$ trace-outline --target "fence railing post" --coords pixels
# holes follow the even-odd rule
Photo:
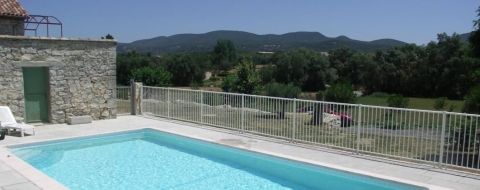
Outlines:
[[[136,101],[136,84],[134,80],[135,79],[130,79],[130,95],[131,111],[131,115],[136,115],[137,111],[136,108],[137,110]]]
[[[245,94],[241,94],[241,132],[244,133],[245,133]]]
[[[356,147],[355,149],[357,154],[359,154],[360,150],[360,140],[361,134],[362,122],[362,109],[363,105],[361,104],[359,104],[358,107],[358,116],[357,123],[356,140]]]
[[[204,118],[203,120],[204,112],[204,95],[203,91],[200,91],[200,100],[201,98],[200,103],[200,123],[204,123]]]
[[[439,161],[438,165],[440,168],[443,164],[444,151],[445,143],[445,137],[447,117],[447,112],[445,111],[443,111],[442,116],[442,122],[441,133],[440,146]]]
[[[296,107],[297,99],[295,99],[297,98],[293,99],[293,110],[292,114],[293,112],[292,127],[292,133],[291,140],[293,143],[296,137]]]
[[[170,106],[171,102],[170,98],[171,100],[170,95],[170,88],[167,88],[167,118],[170,118]]]
[[[143,85],[141,82],[139,86],[138,85],[139,89],[139,93],[138,104],[139,108],[138,112],[139,110],[138,114],[142,115],[143,113],[143,92],[144,94],[143,89]]]

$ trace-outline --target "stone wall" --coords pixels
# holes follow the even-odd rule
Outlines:
[[[64,123],[67,117],[73,116],[89,115],[96,119],[116,118],[116,112],[115,96],[116,88],[116,42],[108,40],[89,40],[44,38],[12,36],[0,36],[0,105],[5,105],[10,106],[16,117],[24,117],[24,105],[23,78],[22,67],[49,67],[49,119],[51,123]]]
[[[14,35],[23,36],[24,34],[24,19],[22,18],[2,17],[0,17],[0,35]]]

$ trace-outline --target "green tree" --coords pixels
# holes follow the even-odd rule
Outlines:
[[[105,39],[113,40],[114,38],[111,34],[107,34],[105,37]]]
[[[236,60],[237,59],[236,50],[233,42],[229,40],[218,40],[217,43],[214,48],[212,57],[213,59],[213,64],[215,72],[214,71],[215,75],[220,71],[225,71],[230,69],[233,67]]]
[[[309,91],[317,91],[325,88],[325,83],[336,80],[336,74],[335,70],[331,68],[328,60],[322,54],[306,49],[300,49],[293,51],[276,53],[272,58],[272,62],[275,66],[276,70],[274,75],[275,81],[281,83],[293,83],[294,85],[302,87],[302,90]]]
[[[351,71],[350,67],[350,63],[351,59],[355,54],[355,52],[348,48],[343,47],[341,48],[340,48],[329,51],[329,55],[328,57],[331,64],[336,70],[341,81],[342,80],[348,80]]]
[[[480,57],[480,7],[479,7],[476,12],[477,14],[477,19],[473,21],[474,25],[474,31],[470,34],[469,41],[472,47],[474,55],[477,57]]]
[[[276,70],[275,66],[271,65],[267,65],[263,67],[262,67],[259,72],[261,78],[262,84],[267,84],[275,81],[275,74]]]
[[[132,72],[132,75],[135,80],[140,81],[145,85],[150,86],[169,86],[172,75],[162,67],[151,68],[149,67],[143,67],[138,69],[137,69]]]
[[[205,71],[205,67],[202,67],[201,63],[196,62],[192,56],[183,54],[179,54],[175,55],[171,55],[166,62],[168,71],[172,73],[172,84],[176,86],[189,86],[193,84],[193,83],[198,84],[202,83],[204,78]]]
[[[438,42],[431,42],[425,47],[421,47],[414,44],[410,44],[383,51],[378,51],[372,56],[365,55],[360,61],[359,77],[341,77],[351,82],[360,79],[361,88],[364,88],[367,93],[379,91],[407,96],[422,97],[433,97],[444,96],[453,99],[461,99],[466,93],[477,81],[477,76],[476,71],[479,66],[480,62],[476,59],[470,56],[469,46],[461,41],[457,33],[450,36],[445,34],[438,34]],[[350,58],[351,62],[359,56],[355,55]],[[354,71],[351,75],[355,76]]]
[[[372,62],[373,62],[371,58],[368,54],[364,53],[355,52],[347,48],[339,48],[329,52],[329,60],[331,64],[336,70],[341,81],[346,81],[350,82],[353,86],[358,86],[362,85],[364,81],[364,77],[367,71],[369,71],[367,67]]]
[[[468,56],[468,46],[460,41],[460,37],[456,34],[449,36],[445,34],[438,34],[438,43],[430,43],[427,47],[427,64],[430,68],[427,69],[427,73],[429,70],[430,77],[425,85],[425,88],[429,89],[428,96],[445,96],[449,98],[457,99],[462,98],[473,84],[471,74],[475,67],[478,67],[478,63]]]
[[[277,53],[273,56],[272,61],[276,67],[275,77],[275,81],[281,83],[292,83],[297,86],[301,86],[307,78],[306,72],[307,66],[307,59],[306,52],[307,50],[304,49],[291,52],[283,52]]]
[[[365,63],[364,68],[362,79],[362,83],[363,87],[365,93],[368,94],[380,91],[382,90],[381,86],[382,84],[382,80],[383,74],[381,70],[382,69],[381,67],[375,60],[377,56],[381,56],[382,52],[381,51],[377,51],[374,55],[368,56],[368,61]]]
[[[325,89],[325,84],[329,82],[335,81],[337,79],[336,70],[330,67],[330,64],[327,57],[319,54],[316,54],[311,56],[307,65],[306,72],[307,77],[305,81],[302,85],[302,90],[309,91],[313,92]]]
[[[380,91],[390,93],[394,93],[409,94],[414,88],[417,92],[423,89],[415,89],[416,83],[410,83],[417,75],[417,68],[422,65],[422,49],[415,45],[406,45],[404,46],[385,51],[378,51],[372,58],[376,65],[367,64],[365,70],[362,82],[367,88],[367,92],[371,92]],[[420,76],[424,76],[428,73],[419,71]]]
[[[117,84],[125,85],[129,85],[129,81],[132,77],[132,71],[138,69],[138,68],[149,67],[151,66],[153,61],[151,60],[153,59],[150,55],[144,54],[140,54],[134,51],[133,52],[129,52],[124,54],[119,54],[117,57]]]
[[[237,79],[235,82],[235,86],[234,90],[237,92],[241,93],[252,94],[257,91],[261,81],[260,77],[257,71],[256,70],[255,66],[250,60],[246,59],[245,59],[240,63],[237,74]]]
[[[355,100],[355,94],[353,93],[353,89],[351,84],[342,82],[343,83],[339,83],[335,84],[328,88],[325,92],[325,100],[328,101],[336,102],[349,103],[353,103]]]

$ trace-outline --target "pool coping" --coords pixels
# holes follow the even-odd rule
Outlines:
[[[45,174],[11,153],[8,149],[4,147],[0,147],[0,160],[4,162],[8,166],[21,175],[29,181],[42,189],[55,190],[64,190],[68,189],[62,184]]]
[[[42,140],[36,142],[18,143],[9,144],[0,148],[0,160],[2,160],[8,165],[14,169],[26,178],[41,188],[51,190],[62,189],[68,189],[67,187],[40,171],[16,156],[9,150],[13,148],[19,148],[27,146],[39,145],[53,143],[59,141],[66,141],[71,140],[122,134],[136,132],[140,132],[146,130],[152,130],[188,138],[202,141],[218,145],[225,146],[245,151],[257,153],[280,158],[315,166],[328,168],[341,171],[373,178],[416,186],[432,190],[448,190],[451,188],[442,187],[401,178],[383,175],[363,170],[355,169],[333,164],[322,162],[315,160],[302,158],[254,147],[249,147],[247,148],[240,145],[235,145],[219,142],[209,138],[196,135],[191,135],[177,131],[163,130],[161,128],[147,127],[139,127],[141,128],[104,132],[93,134],[81,135],[66,137],[54,138]],[[236,135],[228,133],[230,135]],[[284,144],[276,143],[282,145]]]
[[[409,184],[426,188],[444,190],[452,188],[455,189],[456,184],[463,185],[476,185],[479,179],[472,179],[476,182],[469,182],[462,176],[456,176],[455,182],[448,182],[450,187],[442,187],[444,183],[437,182],[443,178],[434,174],[431,179],[437,179],[434,183],[435,185],[429,184],[430,180],[421,181],[414,178],[406,179],[397,174],[393,175],[383,173],[372,168],[373,173],[361,167],[352,168],[352,165],[343,166],[340,162],[327,163],[328,159],[325,162],[306,158],[305,154],[311,152],[321,154],[329,152],[317,149],[313,149],[298,145],[292,144],[287,144],[277,139],[272,141],[261,136],[249,134],[240,134],[233,131],[214,128],[206,126],[156,118],[132,116],[126,116],[125,119],[144,118],[138,122],[143,122],[143,124],[121,128],[123,127],[116,128],[106,127],[105,123],[109,124],[108,120],[102,120],[107,122],[98,121],[99,124],[90,124],[90,127],[105,127],[105,129],[99,130],[88,131],[84,134],[77,135],[77,132],[66,134],[60,138],[56,136],[48,138],[43,137],[37,138],[14,140],[6,143],[0,144],[0,160],[4,160],[5,163],[36,185],[44,189],[68,189],[61,184],[14,155],[6,147],[15,147],[46,143],[59,140],[66,140],[78,138],[86,138],[105,135],[124,133],[141,130],[149,129],[163,132],[226,146],[282,158],[304,163],[348,172],[401,183]],[[237,138],[255,142],[250,146],[238,145],[220,141],[223,138]],[[304,155],[286,155],[290,153],[284,150],[293,149],[291,148],[300,150]],[[272,145],[277,146],[285,146],[283,151],[271,148]],[[330,152],[332,154],[347,157],[353,157],[349,156]],[[428,173],[428,170],[415,169],[418,171]],[[203,134],[198,134],[193,132],[206,132]],[[422,174],[414,173],[416,175],[422,176]],[[121,119],[119,122],[126,122]],[[167,124],[165,125],[156,125],[158,124]]]

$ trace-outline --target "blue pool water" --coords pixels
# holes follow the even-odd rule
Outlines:
[[[123,190],[132,189],[155,190],[163,189],[180,190],[203,189],[208,190],[223,189],[242,190],[263,189],[267,190],[278,189],[314,189],[385,190],[425,189],[418,187],[369,177],[306,164],[201,141],[148,129],[130,132],[51,142],[20,147],[12,147],[13,153],[41,171],[73,190]]]

